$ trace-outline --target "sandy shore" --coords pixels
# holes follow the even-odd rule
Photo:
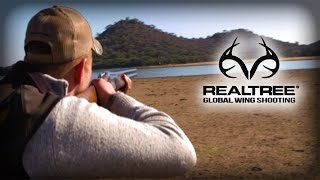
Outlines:
[[[280,83],[298,85],[300,90],[295,106],[284,106],[280,108],[276,105],[266,107],[262,106],[254,107],[221,105],[217,106],[211,105],[201,106],[201,83],[223,83],[226,78],[221,75],[216,75],[181,77],[144,79],[133,79],[133,90],[129,94],[145,104],[152,106],[169,114],[182,128],[195,146],[198,160],[196,166],[182,178],[199,178],[210,177],[226,179],[237,178],[286,178],[309,177],[319,166],[316,162],[316,151],[320,151],[317,142],[319,125],[317,113],[319,109],[320,80],[318,77],[320,70],[299,70],[281,71],[276,75],[281,78]]]
[[[214,65],[219,64],[219,60],[211,60],[213,61],[200,62],[194,63],[176,64],[158,65],[148,66],[134,67],[137,68],[141,69],[152,68],[169,67],[186,66],[191,66],[208,65]],[[287,57],[279,58],[280,61],[286,61],[303,60],[320,60],[320,56],[304,56],[300,57]],[[247,60],[244,62],[251,63],[255,61],[254,59],[249,59],[251,60]]]
[[[214,65],[219,64],[219,60],[212,60],[210,61],[201,62],[193,63],[175,64],[157,65],[145,66],[131,67],[128,69],[133,68],[144,69],[151,68],[155,68],[170,67],[187,66],[192,66],[209,65]],[[299,60],[320,60],[320,56],[305,56],[301,57],[287,57],[279,58],[280,61],[284,61]],[[108,70],[117,70],[122,69],[124,68],[108,68]],[[251,59],[253,60],[247,60],[243,62],[250,63],[251,63],[255,61],[255,60]],[[104,68],[102,69],[92,69],[96,71],[106,69]]]

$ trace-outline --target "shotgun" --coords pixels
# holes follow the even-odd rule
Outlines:
[[[126,85],[125,81],[122,79],[121,74],[126,74],[129,78],[133,77],[137,75],[137,69],[128,69],[130,70],[112,71],[106,71],[98,75],[98,78],[103,78],[107,77],[108,78],[107,81],[111,83],[113,87],[116,91],[122,88]],[[93,85],[90,85],[87,90],[77,95],[78,97],[87,99],[89,102],[93,103],[97,103],[97,96],[96,91]]]

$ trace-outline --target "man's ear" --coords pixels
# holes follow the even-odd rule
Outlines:
[[[88,58],[83,58],[85,59],[81,60],[81,62],[74,67],[74,79],[75,83],[79,84],[81,81],[82,77],[84,74],[84,70],[87,59]]]

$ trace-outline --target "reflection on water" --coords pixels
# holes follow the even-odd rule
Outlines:
[[[137,73],[139,74],[134,78],[145,78],[164,77],[185,76],[200,75],[217,74],[221,74],[220,70],[218,65],[200,65],[198,66],[190,66],[170,67],[154,68],[138,69]],[[320,60],[295,60],[293,61],[280,61],[280,66],[279,70],[284,70],[305,69],[309,69],[320,68]],[[261,63],[256,71],[268,71],[262,66],[265,65],[271,68],[275,66],[274,62],[270,61],[270,62],[266,61],[265,63]],[[230,73],[242,72],[238,65],[232,63],[232,61],[225,65],[225,68],[229,67],[233,65],[237,66],[230,71]],[[104,70],[97,70],[93,72],[93,78],[97,77],[99,73],[106,71]],[[253,63],[247,63],[246,65],[249,71]]]

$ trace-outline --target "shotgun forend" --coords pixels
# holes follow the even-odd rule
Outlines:
[[[126,74],[128,77],[132,77],[137,75],[137,69],[126,69],[128,70],[111,71],[106,71],[98,75],[98,78],[107,78],[107,80],[111,83],[115,90],[118,90],[125,86],[125,82],[120,75],[122,74]]]

